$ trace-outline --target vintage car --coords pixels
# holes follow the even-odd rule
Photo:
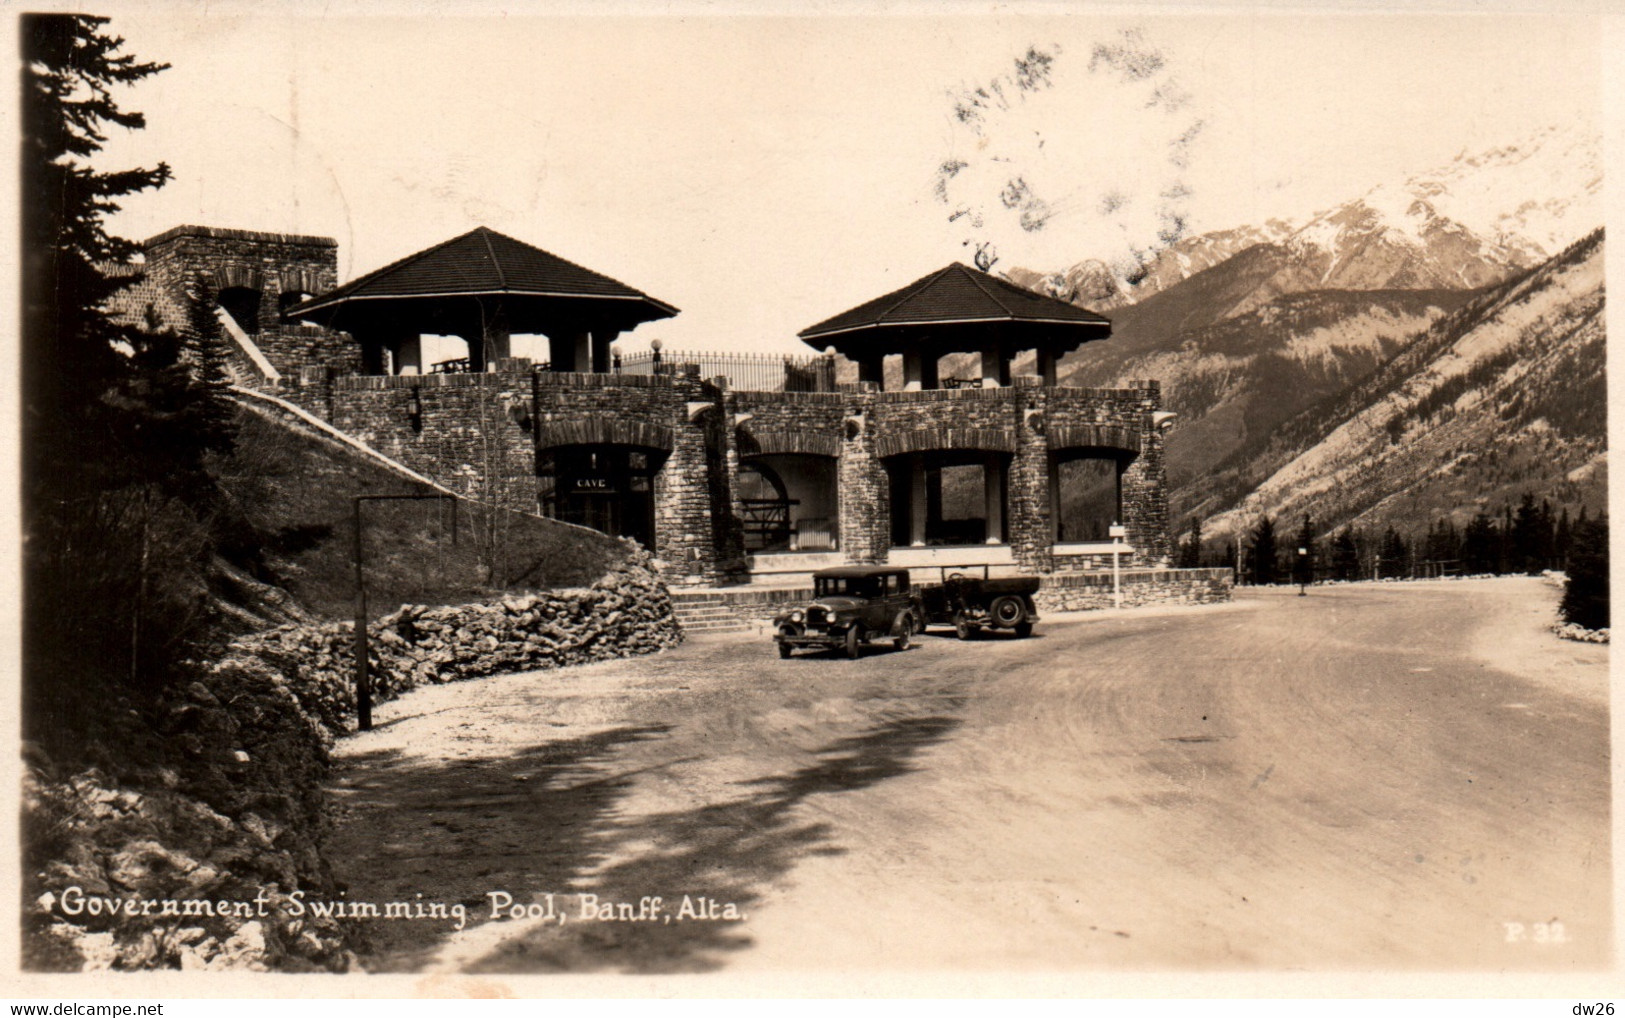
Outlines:
[[[862,644],[888,637],[900,651],[908,648],[912,635],[922,627],[923,617],[919,594],[911,588],[907,569],[878,566],[853,566],[821,570],[813,574],[814,600],[775,617],[775,638],[781,657],[789,657],[796,648],[817,648],[843,651],[850,658],[858,658]]]
[[[941,583],[924,586],[920,591],[926,624],[952,625],[959,640],[968,639],[982,628],[1012,630],[1017,638],[1028,637],[1039,618],[1032,598],[1040,586],[1039,578],[1030,576],[990,578],[987,566],[943,567]]]

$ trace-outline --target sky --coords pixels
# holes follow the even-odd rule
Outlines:
[[[482,224],[626,282],[683,310],[622,337],[628,351],[659,337],[669,349],[803,352],[796,331],[991,245],[999,268],[1058,269],[1089,257],[1112,261],[1150,253],[1173,237],[1278,217],[1302,217],[1467,153],[1515,142],[1552,123],[1600,124],[1601,34],[1596,19],[1552,15],[1234,13],[1209,15],[1071,6],[1069,16],[1044,16],[1039,8],[947,15],[706,16],[698,6],[659,16],[545,15],[543,5],[467,8],[478,16],[352,16],[294,4],[268,16],[233,5],[133,8],[112,19],[129,52],[173,66],[122,95],[123,106],[146,113],[146,130],[114,133],[97,165],[106,169],[168,161],[176,178],[160,191],[128,199],[112,228],[137,240],[182,223],[332,236],[338,240],[341,282]]]

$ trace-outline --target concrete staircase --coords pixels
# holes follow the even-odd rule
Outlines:
[[[680,627],[687,633],[712,632],[738,632],[753,629],[753,624],[740,617],[736,608],[725,602],[722,595],[706,593],[683,593],[673,592],[672,597],[675,617]]]

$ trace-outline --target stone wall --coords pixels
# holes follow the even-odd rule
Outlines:
[[[669,594],[643,553],[587,588],[522,594],[489,603],[440,607],[404,606],[368,624],[368,657],[374,703],[386,702],[415,686],[649,654],[672,646],[681,640]],[[286,676],[302,707],[334,735],[355,730],[354,624],[347,622],[318,626],[283,626],[238,642],[233,651],[259,660]]]
[[[1226,568],[1196,569],[1124,569],[1120,575],[1124,606],[1221,604],[1232,599],[1233,572]],[[798,588],[774,588],[678,593],[672,597],[682,607],[727,607],[732,617],[763,630],[777,615],[813,600],[812,587]],[[1033,598],[1042,616],[1045,612],[1098,610],[1114,608],[1113,577],[1110,572],[1055,574],[1041,577],[1041,588]]]
[[[326,383],[319,379],[290,392],[303,406],[379,452],[467,497],[521,511],[536,512],[536,470],[531,373],[523,370],[498,373],[407,376],[340,376]]]
[[[1122,605],[1129,607],[1163,604],[1202,604],[1230,601],[1233,584],[1233,572],[1225,568],[1199,569],[1124,569],[1121,574]],[[1034,599],[1039,611],[1075,611],[1105,609],[1114,607],[1113,576],[1109,573],[1073,573],[1045,576],[1040,590]]]
[[[165,324],[178,330],[186,326],[186,296],[203,274],[216,292],[236,286],[259,293],[258,312],[253,322],[238,322],[284,379],[296,376],[304,365],[324,365],[341,373],[359,370],[359,352],[347,336],[314,326],[283,325],[280,316],[282,294],[320,294],[337,286],[337,244],[333,239],[181,225],[145,242],[142,279],[116,301],[122,313],[139,317],[149,303]]]

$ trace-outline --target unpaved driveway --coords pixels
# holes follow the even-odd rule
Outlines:
[[[1054,616],[1029,640],[924,638],[904,654],[876,648],[858,662],[805,656],[782,662],[759,635],[708,636],[656,657],[426,688],[379,709],[377,729],[342,742],[336,789],[347,809],[333,845],[351,901],[463,903],[467,928],[440,919],[362,920],[372,941],[363,963],[373,971],[662,972],[763,969],[1392,968],[1458,969],[1593,968],[1605,963],[1611,935],[1606,648],[1560,642],[1540,631],[1556,592],[1534,579],[1319,587],[1309,596],[1244,590],[1230,607]],[[551,916],[490,921],[490,891],[542,912],[553,893]],[[627,922],[583,919],[580,894],[627,905]],[[698,913],[673,921],[685,895]],[[743,919],[710,918],[730,904]]]

